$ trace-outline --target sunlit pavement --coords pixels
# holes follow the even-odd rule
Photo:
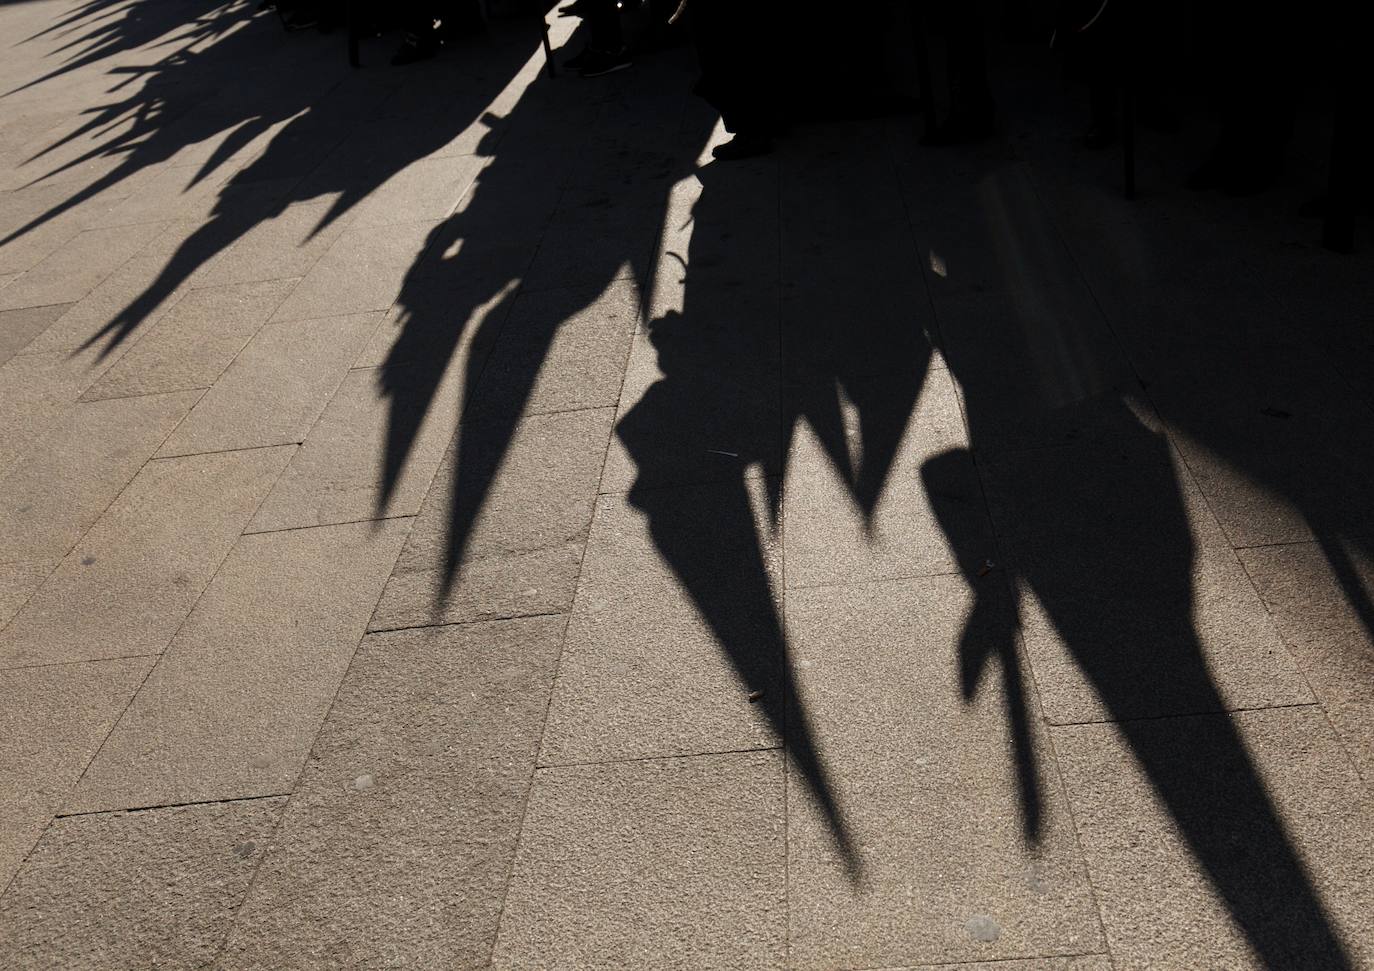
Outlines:
[[[1007,62],[1002,136],[972,150],[921,150],[913,118],[799,127],[766,159],[706,165],[723,132],[691,91],[691,49],[665,51],[601,81],[546,77],[534,20],[508,17],[425,66],[387,68],[390,38],[364,44],[362,69],[349,69],[341,34],[289,33],[251,3],[33,0],[0,6],[0,549],[0,968],[918,968],[1374,968],[1374,502],[1372,255],[1331,256],[1295,212],[1324,164],[1318,114],[1279,190],[1242,203],[1178,189],[1207,133],[1143,140],[1140,200],[1121,199],[1119,157],[1077,149],[1082,117],[1051,69]],[[573,22],[552,16],[556,47]]]

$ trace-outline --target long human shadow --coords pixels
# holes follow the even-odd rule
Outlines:
[[[1054,252],[1064,252],[1055,232],[1024,217],[1034,206],[989,205],[989,200],[1018,194],[1003,184],[1002,191],[973,197],[963,211],[979,225],[963,255],[977,254],[980,242],[997,289],[974,300],[950,300],[939,323],[949,366],[965,395],[971,447],[989,484],[994,516],[1011,542],[1012,561],[1002,582],[1034,594],[1051,624],[1254,952],[1266,967],[1348,969],[1352,962],[1285,828],[1208,667],[1197,627],[1195,577],[1207,575],[1194,539],[1172,445],[1153,425],[1151,402],[1143,396],[1092,301],[1073,298],[1072,271],[1056,273]],[[976,694],[983,665],[979,639],[966,630],[961,659],[966,694]],[[1020,621],[1013,613],[993,640],[1013,641]],[[925,470],[929,481],[960,452],[930,459]],[[982,185],[999,185],[995,163]]]
[[[166,51],[147,67],[112,67],[113,91],[130,86],[130,92],[90,111],[86,122],[37,154],[31,162],[80,139],[90,138],[92,146],[47,174],[46,178],[94,159],[119,159],[117,164],[0,242],[8,242],[152,167],[165,165],[190,146],[214,140],[185,187],[187,191],[260,141],[263,149],[218,188],[211,215],[181,241],[155,279],[83,344],[108,355],[199,269],[255,227],[282,214],[292,204],[327,198],[330,204],[310,232],[312,236],[342,217],[408,165],[439,151],[481,118],[484,111],[538,49],[534,31],[522,31],[522,40],[474,38],[460,63],[454,57],[404,72],[361,78],[343,73],[341,40],[308,32],[283,38],[277,20],[243,1],[225,4],[183,25],[171,9],[146,3],[165,19],[153,26],[132,15],[141,5],[127,4],[123,20],[91,24],[86,40],[92,55],[138,47],[146,37],[163,38],[154,49]],[[449,104],[412,119],[375,117],[380,104],[402,84],[416,85],[426,79],[456,87]],[[385,130],[369,138],[369,118]],[[127,23],[129,34],[121,41],[118,29]]]

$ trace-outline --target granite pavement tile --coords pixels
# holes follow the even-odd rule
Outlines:
[[[327,719],[270,854],[237,921],[220,966],[229,969],[368,967],[383,965],[474,967],[488,963],[518,836],[564,623],[559,616],[371,634],[364,640]]]
[[[0,291],[0,310],[40,306],[79,301],[93,290],[155,237],[164,228],[162,224],[154,223],[140,226],[88,230],[74,237],[24,273],[22,277]]]
[[[10,671],[0,681],[0,756],[6,770],[0,777],[0,898],[22,863],[144,679],[153,662],[149,658],[134,658],[63,665],[50,665]]]
[[[784,838],[784,780],[781,754],[772,751],[543,769],[535,777],[492,963],[494,968],[783,968],[786,948],[786,872]]]
[[[96,814],[61,818],[52,825],[0,901],[0,966],[63,971],[159,968],[193,969],[206,967],[214,958],[269,842],[286,799],[276,798],[124,813]]]
[[[272,448],[204,455],[149,462],[0,635],[0,669],[57,662],[161,654],[289,459],[292,448]]]
[[[289,793],[348,666],[403,541],[407,523],[394,521],[380,524],[350,524],[243,537],[226,559],[69,800],[66,812],[85,812]]]

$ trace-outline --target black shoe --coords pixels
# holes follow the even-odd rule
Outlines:
[[[392,57],[390,63],[394,66],[404,66],[433,58],[438,53],[439,45],[437,40],[427,39],[423,40],[412,36],[407,35],[401,46]]]
[[[630,67],[632,63],[626,47],[618,51],[611,52],[588,50],[578,69],[579,76],[586,78],[594,78],[615,72]]]
[[[987,138],[995,132],[994,109],[990,106],[973,109],[954,109],[945,120],[934,131],[920,139],[920,144],[928,146],[945,146],[970,143]]]
[[[1117,133],[1115,125],[1093,123],[1084,135],[1084,146],[1091,150],[1097,150],[1109,147],[1116,139]]]
[[[712,150],[712,157],[723,161],[740,160],[769,154],[772,150],[772,139],[765,134],[753,133],[738,133],[728,142],[715,146]]]

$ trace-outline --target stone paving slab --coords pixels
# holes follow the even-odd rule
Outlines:
[[[994,556],[996,548],[985,513],[980,484],[966,442],[955,386],[944,371],[932,371],[919,387],[911,375],[870,379],[862,383],[861,406],[842,400],[834,385],[788,390],[809,420],[794,433],[784,493],[788,589],[823,584],[848,583],[958,572],[960,556],[980,565]]]
[[[372,634],[363,642],[338,695],[267,860],[238,919],[219,966],[227,969],[398,965],[478,967],[490,960],[564,624],[560,616]]]
[[[57,304],[49,306],[0,311],[0,366],[22,351],[40,334],[68,309],[69,304]],[[0,290],[6,281],[0,279]]]
[[[143,326],[137,343],[83,395],[83,401],[209,388],[264,325],[279,304],[293,289],[297,280],[280,280],[195,290],[186,294],[152,326]]]
[[[8,671],[0,684],[0,755],[6,770],[0,778],[0,897],[58,810],[69,788],[80,776],[151,667],[152,659],[129,659],[46,666]]]
[[[1312,703],[1312,694],[1202,497],[1167,443],[1141,425],[1131,440],[1011,453],[981,464],[993,517],[1009,546],[1010,563],[1003,564],[1022,586],[1026,645],[1042,690],[1046,716],[1055,724],[1268,706]]]
[[[66,812],[87,812],[271,795],[290,792],[366,626],[373,607],[405,537],[407,523],[390,521],[287,531],[244,537],[230,554],[110,736],[68,802]]]
[[[374,630],[568,611],[572,603],[612,414],[606,408],[529,417],[511,428],[502,420],[466,423],[442,464],[370,625]],[[454,523],[464,530],[461,559],[451,565]]]
[[[291,455],[292,448],[274,448],[196,456],[149,463],[0,635],[0,667],[161,654]]]
[[[945,577],[789,591],[788,614],[798,688],[794,723],[809,722],[839,814],[842,832],[821,812],[816,782],[793,767],[789,773],[788,804],[790,945],[792,965],[805,968],[872,967],[1093,952],[1103,947],[1093,896],[1027,673],[1006,678],[1004,657],[1017,650],[1004,588],[996,577],[978,579],[976,604],[963,577]],[[976,694],[967,700],[959,678],[961,650],[990,655]],[[1025,748],[1017,747],[1014,731],[1018,712],[1030,735]],[[839,839],[846,835],[855,855],[852,871],[844,864]]]
[[[749,703],[749,693],[758,691],[782,701],[780,605],[775,592],[781,562],[776,538],[736,533],[719,524],[712,528],[713,512],[742,503],[747,514],[751,497],[739,485],[656,491],[647,517],[619,495],[599,498],[541,749],[542,764],[586,762],[772,747],[779,741],[763,706]],[[763,512],[755,494],[753,509]]]
[[[194,392],[81,404],[72,410],[69,420],[48,432],[41,452],[0,479],[0,559],[58,561],[67,554],[132,479],[200,397]]]
[[[162,229],[162,224],[152,223],[139,226],[88,230],[76,236],[24,273],[22,277],[0,291],[0,310],[40,306],[78,301],[102,283],[106,277],[132,257]]]
[[[279,214],[259,222],[246,232],[236,238],[219,254],[197,272],[194,278],[197,286],[214,287],[276,279],[299,278],[305,276],[332,246],[350,222],[347,217],[335,217],[326,222],[332,208],[331,201],[299,203],[285,207]]]
[[[349,366],[380,324],[380,314],[373,313],[299,321],[276,321],[266,324],[249,342],[157,453],[162,457],[300,443],[305,437],[346,375]]]
[[[778,752],[756,752],[547,769],[536,772],[492,964],[496,968],[619,968],[651,965],[668,968],[783,968],[786,942],[783,765]]]
[[[66,817],[55,821],[0,901],[0,965],[60,971],[156,968],[200,968],[212,961],[269,842],[285,799],[278,798],[120,813]]]
[[[1213,716],[1054,728],[1052,734],[1116,968],[1275,967],[1341,967],[1331,941],[1344,948],[1348,968],[1368,965],[1374,944],[1367,916],[1374,887],[1374,856],[1368,836],[1372,824],[1370,799],[1321,711],[1311,706]]]
[[[249,526],[251,532],[366,520],[388,516],[415,516],[419,511],[461,417],[464,398],[464,359],[450,366],[430,396],[421,401],[406,395],[392,397],[388,389],[422,387],[431,375],[422,366],[351,369]],[[399,429],[414,429],[402,467],[393,471],[397,479],[388,485],[391,465],[387,458],[390,438]]]
[[[0,630],[12,619],[42,584],[55,567],[56,562],[16,562],[0,564]]]

